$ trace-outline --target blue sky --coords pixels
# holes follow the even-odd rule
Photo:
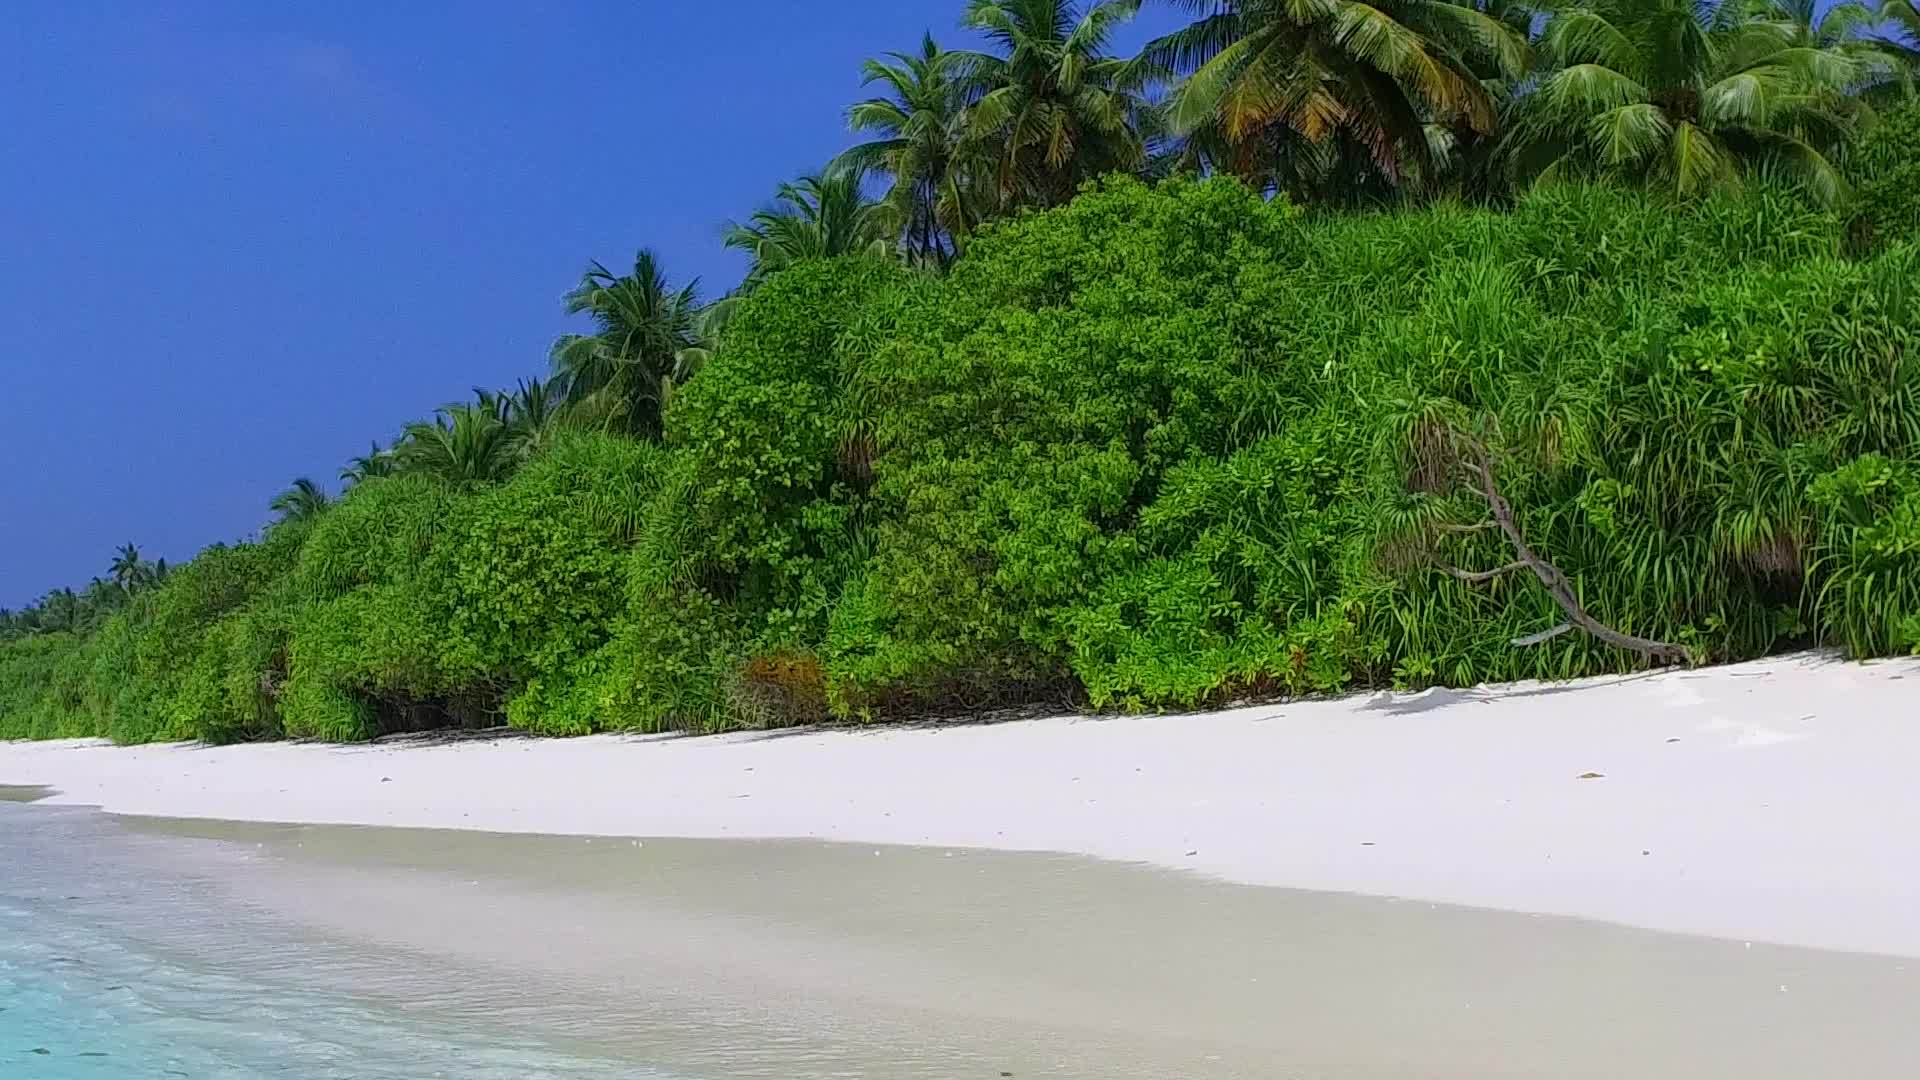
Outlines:
[[[723,223],[763,204],[779,181],[816,167],[848,143],[841,112],[860,95],[860,61],[883,50],[912,48],[924,28],[955,45],[961,0],[853,0],[811,9],[771,0],[493,0],[446,3],[62,2],[16,5],[0,31],[0,367],[0,606],[19,606],[58,584],[84,585],[125,541],[173,561],[258,529],[271,496],[299,474],[333,483],[340,463],[442,403],[543,370],[548,342],[569,328],[558,303],[590,258],[625,267],[641,244],[660,250],[671,272],[724,292],[744,269],[718,242]],[[1165,7],[1141,17],[1126,46],[1175,22]]]

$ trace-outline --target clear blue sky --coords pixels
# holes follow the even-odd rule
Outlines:
[[[255,532],[271,496],[299,474],[333,482],[340,463],[442,403],[543,370],[548,342],[568,328],[558,302],[590,258],[621,268],[641,244],[659,249],[672,273],[724,292],[744,269],[718,242],[722,224],[763,204],[779,181],[818,166],[849,142],[841,112],[859,96],[860,61],[885,50],[913,48],[923,28],[958,46],[961,0],[853,0],[811,9],[773,0],[595,0],[313,4],[64,0],[13,5],[0,30],[0,567],[0,606],[19,607],[50,588],[104,573],[115,545],[133,540],[149,555],[183,560],[208,543]],[[1174,23],[1173,11],[1152,5],[1124,46]]]

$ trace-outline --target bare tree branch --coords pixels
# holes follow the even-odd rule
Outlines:
[[[1469,571],[1443,564],[1439,567],[1452,576],[1464,582],[1473,583],[1484,582],[1513,572],[1530,568],[1530,564],[1524,561],[1517,561],[1497,568],[1485,571]]]
[[[1562,635],[1574,629],[1574,624],[1570,622],[1563,622],[1547,630],[1511,640],[1511,644],[1517,647],[1526,647],[1537,645]]]
[[[1465,525],[1449,523],[1438,523],[1435,527],[1439,532],[1449,534],[1469,534],[1496,528],[1498,523],[1490,519],[1469,525]]]
[[[1494,522],[1515,550],[1519,561],[1514,565],[1529,568],[1568,618],[1568,623],[1609,645],[1639,654],[1655,663],[1685,663],[1691,660],[1690,652],[1682,646],[1622,633],[1597,620],[1581,606],[1570,583],[1561,571],[1529,548],[1518,525],[1511,505],[1498,489],[1492,457],[1484,444],[1461,432],[1459,437],[1475,458],[1461,463],[1465,470],[1478,477],[1484,485],[1484,490],[1465,484],[1487,502]],[[1518,640],[1515,644],[1534,644],[1565,631],[1557,628],[1545,636]],[[1510,566],[1489,574],[1505,573]],[[1462,572],[1448,568],[1457,578]]]

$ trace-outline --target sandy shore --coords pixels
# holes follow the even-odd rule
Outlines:
[[[577,835],[708,838],[794,838],[1075,853],[1201,872],[1236,882],[1391,896],[1584,918],[1752,941],[1920,956],[1920,870],[1909,856],[1920,818],[1920,663],[1854,665],[1798,656],[1759,664],[1583,683],[1304,702],[1210,714],[697,738],[510,739],[408,747],[251,746],[114,748],[90,743],[0,744],[0,784],[53,787],[48,803],[94,804],[116,813],[167,817],[402,826]]]
[[[166,1062],[188,1075],[417,1076],[778,1080],[1093,1080],[1522,1080],[1796,1080],[1813,1076],[1907,1077],[1920,1049],[1910,1005],[1920,993],[1920,964],[1905,958],[1746,943],[1472,908],[1225,883],[1190,874],[1066,855],[780,840],[630,839],[123,817],[78,808],[0,805],[0,987],[21,955],[93,1018],[79,1029],[18,1028],[60,1057],[82,1048]],[[0,1034],[0,1076],[14,1047]]]

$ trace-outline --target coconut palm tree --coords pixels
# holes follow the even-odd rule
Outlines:
[[[730,223],[723,238],[726,246],[749,252],[754,260],[740,291],[749,293],[774,272],[804,259],[860,254],[886,257],[899,228],[888,221],[887,206],[867,200],[862,190],[862,174],[849,170],[839,170],[780,185],[774,206],[754,213],[747,224]]]
[[[1916,51],[1916,46],[1920,46],[1920,4],[1912,0],[1886,0],[1879,13],[1904,36],[1903,45],[1911,55]]]
[[[520,380],[513,392],[505,396],[504,421],[523,458],[536,456],[550,446],[555,436],[567,423],[566,404],[551,382],[534,378]]]
[[[1846,187],[1826,153],[1847,138],[1858,110],[1848,95],[1864,72],[1861,64],[1843,50],[1801,40],[1792,23],[1750,17],[1736,4],[1699,8],[1691,0],[1596,0],[1591,7],[1562,9],[1548,22],[1540,44],[1552,71],[1516,102],[1516,121],[1506,145],[1521,178],[1603,175],[1644,182],[1684,197],[1740,185],[1747,176],[1762,169],[1798,180],[1819,203],[1834,204]]]
[[[432,420],[409,424],[395,449],[401,473],[432,475],[455,485],[470,486],[497,483],[510,477],[522,459],[521,449],[495,403],[483,399],[480,403],[448,405],[438,410]]]
[[[146,566],[136,546],[130,542],[118,548],[110,567],[111,579],[123,588],[130,590],[137,585],[144,583],[146,576]]]
[[[1817,0],[1749,0],[1753,18],[1778,21],[1793,27],[1793,46],[1827,49],[1845,53],[1859,65],[1858,81],[1852,89],[1863,96],[1896,97],[1910,93],[1913,87],[1914,65],[1920,54],[1902,30],[1920,27],[1920,16],[1909,0],[1890,0],[1881,7],[1850,1],[1824,6]]]
[[[276,524],[309,520],[317,516],[330,506],[331,500],[325,491],[310,478],[300,477],[287,489],[278,494],[271,502],[269,508],[279,515]]]
[[[852,105],[847,114],[850,129],[877,137],[850,148],[829,165],[829,172],[888,176],[892,181],[884,200],[901,234],[901,248],[908,261],[918,265],[944,266],[957,254],[978,218],[959,140],[959,121],[964,103],[961,84],[955,79],[955,54],[941,49],[929,32],[917,53],[888,52],[885,59],[867,60],[863,70],[863,85],[884,84],[891,96],[870,98]]]
[[[116,581],[95,576],[80,594],[81,615],[79,621],[80,628],[91,630],[108,615],[124,606],[131,595],[129,588]]]
[[[1886,0],[1877,12],[1883,20],[1872,35],[1880,49],[1898,63],[1898,78],[1890,84],[1907,97],[1911,97],[1920,81],[1920,0]]]
[[[395,455],[391,450],[382,448],[377,442],[372,442],[367,454],[353,457],[339,472],[339,477],[348,489],[370,479],[394,474],[395,468]]]
[[[700,335],[702,310],[696,282],[673,290],[653,252],[643,249],[637,253],[631,275],[616,275],[599,263],[592,263],[578,286],[566,296],[566,313],[587,315],[594,324],[594,333],[562,335],[550,350],[554,382],[570,405],[602,418],[606,426],[645,438],[657,438],[661,430],[661,412],[674,387],[690,378],[707,356]]]
[[[83,607],[80,597],[70,588],[60,588],[48,593],[39,603],[36,620],[38,629],[49,632],[74,632],[82,629],[85,621]]]
[[[1524,22],[1517,28],[1503,5],[1439,0],[1172,0],[1197,15],[1196,22],[1148,44],[1137,63],[1184,76],[1166,101],[1167,124],[1174,133],[1198,144],[1194,154],[1209,167],[1232,173],[1255,184],[1304,194],[1344,192],[1355,184],[1383,184],[1390,190],[1439,170],[1435,152],[1454,140],[1491,136],[1498,124],[1497,80],[1518,77],[1528,64]]]
[[[1083,11],[1073,0],[971,0],[962,24],[983,34],[998,51],[989,53],[967,51],[952,53],[953,74],[968,104],[959,119],[961,156],[986,163],[981,186],[985,205],[1001,212],[1023,205],[1056,206],[1069,200],[1082,182],[1111,171],[1142,171],[1149,162],[1148,143],[1159,115],[1141,91],[1150,69],[1106,53],[1115,29],[1137,12],[1140,0],[1097,0]]]

